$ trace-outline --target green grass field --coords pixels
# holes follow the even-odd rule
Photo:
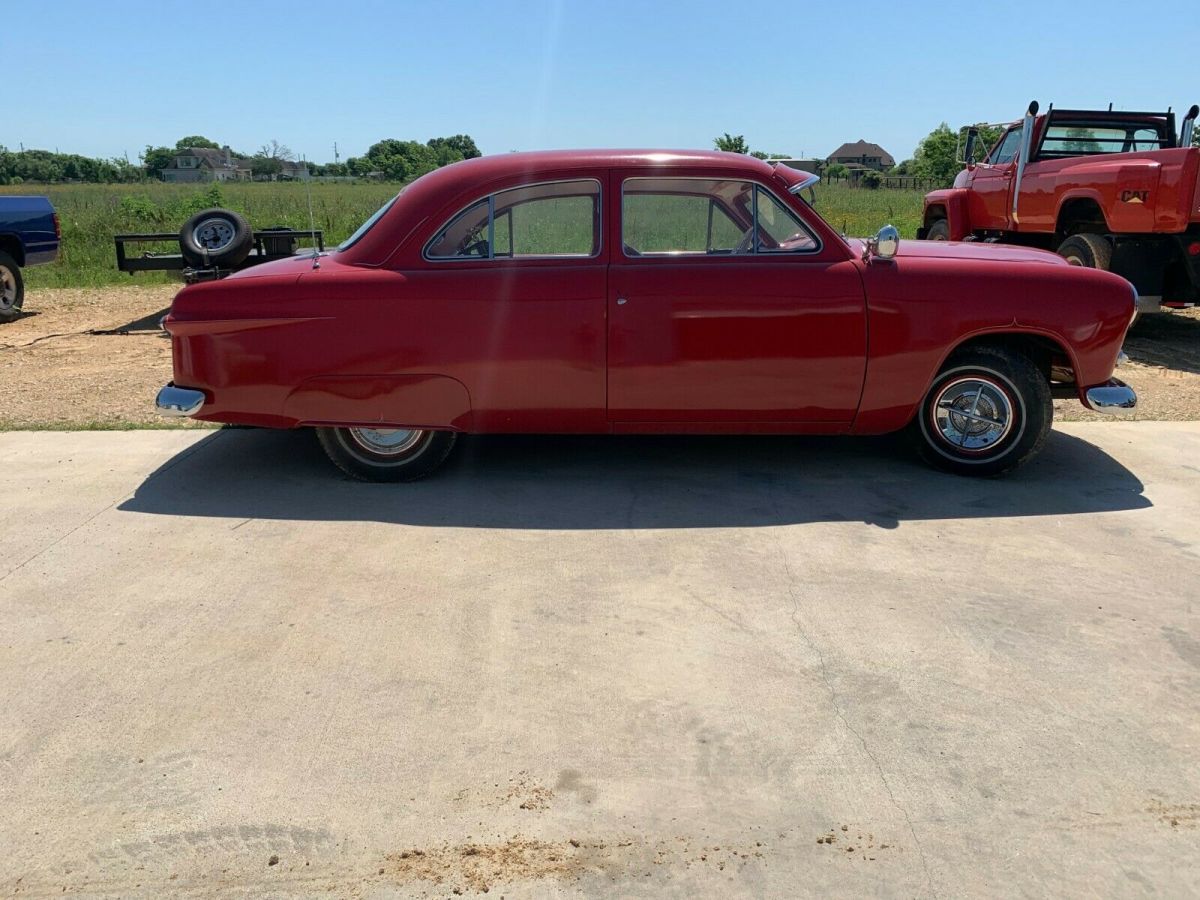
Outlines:
[[[0,194],[45,194],[58,210],[63,230],[63,243],[58,262],[25,271],[28,287],[79,287],[127,283],[160,284],[173,277],[162,273],[142,273],[132,278],[116,270],[113,236],[121,232],[175,232],[190,214],[210,206],[223,206],[244,214],[256,229],[280,225],[306,230],[309,226],[308,189],[300,183],[230,183],[219,185],[140,184],[136,185],[68,185],[0,187]],[[817,211],[838,229],[856,237],[874,233],[882,224],[894,224],[906,238],[914,236],[921,217],[922,191],[852,189],[842,184],[817,187]],[[311,191],[316,228],[323,229],[328,247],[342,241],[399,189],[395,184],[312,184]],[[167,245],[151,249],[171,250]]]

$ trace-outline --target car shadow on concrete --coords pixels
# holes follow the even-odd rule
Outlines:
[[[1138,478],[1096,446],[1069,435],[1053,432],[1040,458],[1009,477],[985,481],[930,471],[890,438],[521,436],[463,437],[446,466],[428,480],[409,484],[366,484],[348,480],[327,461],[310,432],[224,428],[186,449],[150,475],[120,510],[161,515],[323,521],[374,521],[415,526],[544,529],[624,529],[738,527],[848,521],[895,529],[901,521],[1075,514],[1150,508]]]

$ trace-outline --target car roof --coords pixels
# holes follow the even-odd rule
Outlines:
[[[769,179],[776,168],[772,164],[744,154],[712,150],[609,149],[579,149],[517,152],[478,157],[443,166],[424,175],[407,185],[390,209],[380,218],[375,227],[344,253],[343,260],[353,263],[379,264],[392,253],[410,230],[399,225],[401,221],[417,222],[461,201],[465,197],[500,182],[542,177],[543,173],[558,178],[575,170],[594,173],[609,169],[644,169],[648,173],[661,175],[680,170],[698,170],[714,174],[726,171]]]
[[[538,169],[587,168],[661,167],[666,168],[697,166],[720,168],[742,168],[757,163],[769,170],[767,163],[744,154],[713,150],[613,149],[572,149],[516,152],[479,157],[446,166],[443,171],[474,177],[503,177],[508,174]]]

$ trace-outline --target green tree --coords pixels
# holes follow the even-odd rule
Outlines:
[[[200,135],[193,135],[181,138],[175,145],[175,149],[179,151],[192,148],[213,149],[221,149],[220,145]]]
[[[469,135],[460,134],[447,137],[436,137],[429,140],[426,144],[438,154],[439,159],[444,158],[451,162],[460,159],[469,159],[483,156],[474,141]]]
[[[943,122],[920,142],[915,151],[911,165],[912,174],[921,177],[930,178],[943,185],[950,185],[961,166],[956,162],[956,151],[958,144],[957,134],[951,130],[947,123]]]
[[[430,146],[414,141],[403,141],[396,139],[384,139],[371,146],[367,151],[368,171],[381,171],[388,180],[397,181],[410,181],[438,167],[438,155]]]
[[[846,166],[840,163],[833,163],[826,168],[824,174],[830,178],[844,178],[848,176],[849,171]]]
[[[860,180],[861,185],[866,188],[875,189],[879,188],[882,183],[882,176],[879,172],[872,170],[865,171]]]
[[[162,171],[170,165],[177,152],[167,147],[154,147],[147,145],[142,156],[142,162],[148,176],[155,179],[161,179]]]
[[[749,154],[749,147],[743,135],[732,136],[727,132],[721,136],[714,139],[714,145],[716,150],[745,154]]]
[[[251,159],[250,166],[252,177],[259,178],[273,178],[281,173],[283,168],[281,160],[276,158],[259,154],[257,154]]]

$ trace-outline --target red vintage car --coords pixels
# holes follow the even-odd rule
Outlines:
[[[209,421],[281,428],[312,426],[330,458],[352,477],[374,480],[411,480],[429,474],[447,457],[459,433],[735,433],[876,434],[908,429],[922,455],[934,465],[962,474],[993,475],[1015,467],[1039,451],[1052,424],[1052,396],[1071,396],[1100,413],[1133,409],[1135,393],[1112,376],[1136,300],[1128,282],[1108,272],[1072,267],[1052,253],[1012,247],[900,241],[890,226],[869,242],[842,238],[810,206],[812,175],[734,153],[606,150],[501,154],[452,164],[413,181],[334,252],[272,262],[181,290],[163,324],[172,337],[174,380],[157,395],[159,411]]]

